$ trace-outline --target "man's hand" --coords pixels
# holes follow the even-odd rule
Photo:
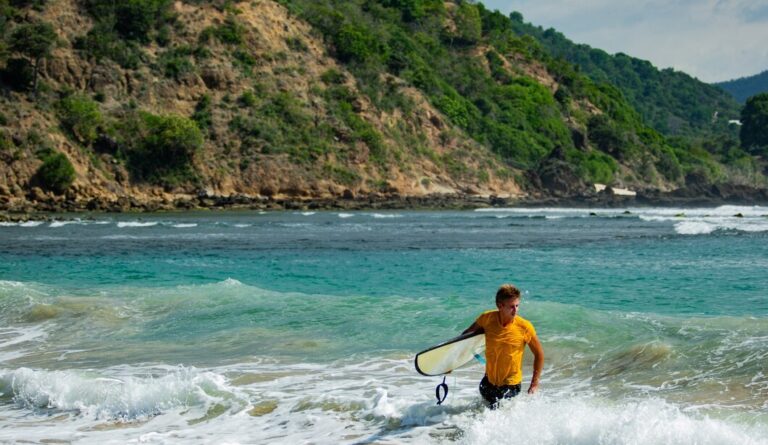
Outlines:
[[[535,394],[538,389],[538,383],[533,383],[529,386],[528,393],[529,394]]]

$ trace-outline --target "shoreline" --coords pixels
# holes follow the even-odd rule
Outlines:
[[[755,189],[753,194],[734,196],[681,196],[675,193],[638,194],[634,196],[623,196],[610,193],[598,193],[586,196],[569,196],[507,197],[460,194],[439,194],[419,196],[384,195],[375,193],[356,197],[326,198],[296,197],[278,198],[242,195],[219,196],[199,195],[182,195],[172,201],[167,199],[142,201],[135,198],[122,197],[112,201],[96,198],[86,201],[74,201],[52,198],[42,201],[27,201],[13,205],[0,202],[0,222],[22,222],[34,220],[46,220],[63,219],[70,215],[121,213],[137,214],[152,213],[204,211],[347,211],[392,210],[470,210],[484,208],[538,208],[549,207],[599,209],[612,209],[626,207],[712,208],[724,205],[739,205],[746,206],[763,205],[768,206],[768,191]]]

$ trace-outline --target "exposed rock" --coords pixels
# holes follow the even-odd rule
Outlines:
[[[234,74],[232,71],[219,66],[208,65],[201,68],[201,74],[200,76],[206,87],[210,89],[228,89],[234,82]]]
[[[560,197],[586,195],[588,187],[565,159],[565,154],[563,149],[559,147],[554,150],[550,156],[539,168],[536,173],[538,180],[534,179],[535,184],[548,191],[553,195]]]

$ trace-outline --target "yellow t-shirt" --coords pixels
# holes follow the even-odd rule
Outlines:
[[[477,325],[483,328],[485,332],[486,348],[486,373],[491,384],[498,386],[519,384],[522,380],[522,360],[525,347],[536,335],[535,329],[531,323],[518,315],[506,326],[501,326],[498,310],[491,310],[480,315],[476,321]]]

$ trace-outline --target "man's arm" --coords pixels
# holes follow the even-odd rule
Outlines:
[[[529,347],[534,356],[533,373],[528,391],[528,394],[534,394],[538,389],[540,376],[543,368],[544,358],[544,354],[543,349],[537,337],[535,335],[528,344]]]
[[[465,334],[471,332],[478,332],[483,330],[483,328],[478,325],[477,322],[473,322],[473,324],[462,332],[462,334]]]

